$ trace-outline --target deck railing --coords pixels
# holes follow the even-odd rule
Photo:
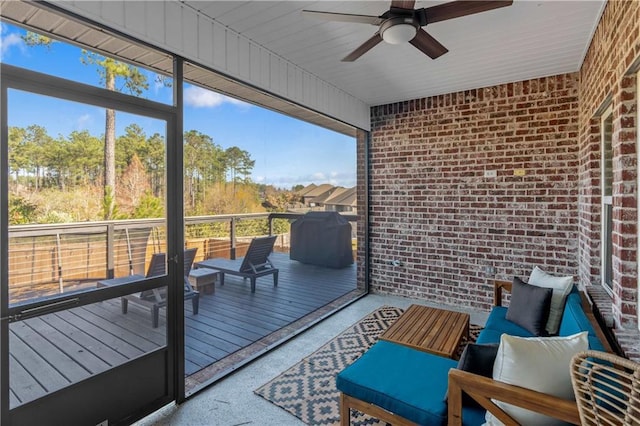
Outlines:
[[[101,279],[136,274],[144,274],[148,260],[154,252],[165,251],[166,243],[165,238],[166,224],[164,219],[138,219],[55,224],[17,225],[9,227],[9,296],[11,303],[83,288]],[[296,213],[252,213],[224,215],[185,217],[185,244],[187,248],[198,247],[197,260],[215,257],[233,258],[242,256],[251,238],[260,235],[280,235],[275,245],[278,251],[289,251],[289,222],[304,215]],[[344,215],[352,224],[355,233],[356,215]]]

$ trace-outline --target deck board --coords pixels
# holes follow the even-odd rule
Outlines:
[[[11,332],[17,336],[25,343],[28,350],[33,352],[33,359],[38,359],[42,362],[47,362],[53,366],[65,377],[72,383],[79,381],[89,376],[89,372],[83,368],[79,368],[78,363],[65,352],[61,350],[52,343],[40,336],[40,335],[24,321],[11,324]],[[18,352],[17,348],[10,346],[10,353],[16,359],[21,361],[25,359],[25,355]],[[10,362],[10,379],[12,384],[14,381],[11,375],[13,367]]]
[[[63,347],[67,347],[70,352],[76,351],[78,358],[92,364],[90,371],[93,373],[103,371],[108,367],[119,365],[128,359],[106,343],[101,341],[81,328],[79,324],[72,324],[65,321],[57,314],[49,316],[46,322],[56,330],[56,335],[60,334],[64,335],[67,339],[61,339]]]
[[[90,373],[95,374],[106,370],[110,365],[102,359],[94,354],[90,346],[84,347],[73,339],[74,335],[69,336],[65,331],[56,328],[56,319],[55,315],[51,315],[47,318],[37,317],[30,320],[32,327],[45,339],[53,344],[58,350],[62,351],[75,361],[75,363],[80,365]]]
[[[248,317],[244,311],[228,306],[225,313],[209,310],[200,310],[197,318],[192,318],[193,321],[202,321],[210,324],[223,325],[229,325],[240,328],[262,335],[274,331],[282,326],[282,322],[278,325],[258,320],[254,317]]]
[[[81,307],[63,313],[68,314],[73,314],[80,321],[84,321],[91,324],[96,333],[103,333],[108,336],[104,341],[112,339],[116,341],[120,341],[122,345],[128,345],[130,349],[121,348],[120,350],[124,353],[131,351],[130,357],[145,353],[158,347],[164,339],[157,342],[149,340],[148,336],[141,336],[101,316],[97,312]],[[120,348],[120,344],[114,344],[114,347]]]
[[[10,406],[13,407],[18,405],[22,403],[21,402],[18,398],[13,389],[10,389],[9,396],[10,402]]]
[[[117,354],[125,359],[132,359],[145,353],[126,341],[86,320],[83,317],[69,311],[62,311],[56,315],[62,320],[77,327],[85,333],[92,337],[103,345],[106,346],[107,350],[113,350],[115,354]]]
[[[148,310],[143,310],[136,306],[131,305],[127,315],[120,314],[120,300],[111,300],[86,306],[82,308],[88,310],[92,313],[100,316],[103,320],[112,324],[121,330],[124,330],[137,336],[141,339],[147,340],[156,347],[166,344],[166,332],[164,327],[160,327],[154,330],[151,326],[151,317]]]
[[[11,379],[14,384],[11,389],[12,394],[15,395],[15,400],[20,402],[27,401],[46,395],[47,391],[41,384],[36,381],[34,377],[22,364],[21,365],[12,354],[10,358],[11,372]]]
[[[211,340],[220,342],[226,346],[228,352],[234,352],[240,348],[249,344],[255,340],[245,337],[247,335],[239,335],[196,321],[190,321],[186,326],[189,331],[188,334],[205,341]]]
[[[18,394],[27,393],[32,390],[42,388],[43,393],[67,386],[70,382],[56,369],[50,364],[41,362],[41,357],[37,354],[29,349],[25,343],[12,333],[10,336],[10,343],[16,350],[16,354],[22,354],[19,359],[12,359],[20,366],[18,386],[15,390]],[[46,390],[42,383],[46,383]]]
[[[149,309],[130,303],[128,314],[122,314],[120,300],[116,299],[84,306],[11,324],[10,403],[13,407],[127,361],[164,345],[166,341],[166,310],[160,309],[160,327],[153,329]],[[274,253],[271,257],[274,265],[280,269],[278,286],[274,287],[272,276],[258,278],[255,293],[251,293],[250,282],[236,276],[226,275],[224,287],[216,283],[214,294],[200,294],[199,314],[193,316],[191,301],[185,301],[185,374],[189,376],[288,325],[356,289],[356,266],[339,269],[325,268],[289,260],[288,253]]]

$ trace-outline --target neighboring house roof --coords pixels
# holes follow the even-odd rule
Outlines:
[[[327,191],[320,195],[310,200],[309,201],[316,204],[326,204],[326,200],[332,197],[335,192],[339,190],[345,188],[339,187],[335,188],[332,188],[328,191]]]
[[[301,196],[306,196],[307,193],[317,188],[317,185],[313,184],[311,184],[301,189],[296,192],[296,195]]]
[[[303,197],[307,203],[330,205],[356,206],[356,187],[347,188],[341,187],[335,187],[329,184],[324,184],[318,185],[312,184],[297,192],[297,194]]]
[[[322,195],[334,188],[332,185],[328,184],[321,184],[315,188],[305,194],[304,195],[305,198],[317,197]]]
[[[348,190],[348,188],[340,187],[336,187],[334,191],[324,200],[325,204],[335,204],[333,201],[340,198],[344,192]]]
[[[324,205],[337,205],[356,206],[356,187],[352,187],[350,188],[340,188],[339,187],[340,191],[336,190],[333,194],[324,201]]]

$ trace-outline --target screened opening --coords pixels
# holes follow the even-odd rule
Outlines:
[[[110,210],[109,220],[136,220],[132,223],[118,224],[106,236],[86,235],[73,239],[74,243],[95,249],[106,280],[147,273],[152,255],[166,249],[166,228],[156,226],[153,220],[164,213],[164,203],[184,202],[184,248],[198,248],[188,281],[201,295],[198,315],[185,302],[185,371],[188,394],[234,370],[262,352],[264,348],[286,339],[292,323],[301,331],[367,291],[362,282],[358,288],[356,270],[365,259],[357,259],[358,237],[365,234],[356,219],[356,128],[239,83],[194,64],[184,64],[184,196],[182,200],[165,200],[165,164],[156,160],[166,154],[164,134],[142,117],[132,122],[125,113],[116,113],[116,138],[115,165],[116,187],[130,189],[127,193],[113,193],[119,209]],[[165,76],[173,74],[173,56],[60,15],[43,4],[3,4],[3,35],[12,34],[16,44],[3,46],[3,62],[102,88],[109,88],[140,99],[171,105],[178,102],[173,97],[175,82]],[[353,253],[354,262],[343,268],[327,268],[290,259],[291,225],[309,210],[341,214],[351,227],[343,245]],[[281,271],[278,286],[258,282],[255,296],[241,279],[227,278],[224,289],[197,263],[212,258],[242,259],[253,237],[277,235],[271,260]],[[99,165],[79,165],[81,174],[34,172],[18,166],[16,180],[33,185],[56,181],[66,185],[89,184],[106,180]],[[102,123],[102,134],[91,127],[85,140],[104,138],[106,112],[63,115],[64,107],[51,108],[59,123],[72,122],[77,127],[62,129],[60,139],[78,138],[89,124]],[[111,59],[132,72],[116,79],[113,87],[103,68]],[[63,278],[63,292],[96,285],[98,278],[84,271],[87,279],[71,285]],[[76,199],[101,210],[106,198],[104,193],[97,198],[81,196]],[[63,54],[69,66],[47,69],[47,58]],[[56,285],[70,263],[64,261],[62,274],[54,261],[48,273]],[[252,344],[255,350],[238,362],[229,356]],[[149,312],[134,306],[124,317],[129,322],[133,312],[146,322]],[[39,59],[31,62],[19,56],[20,51],[38,55]],[[69,219],[91,222],[94,216],[78,214]],[[38,27],[44,22],[58,22],[44,30]],[[295,175],[283,173],[292,167],[298,167]],[[166,311],[161,310],[159,321],[162,328]],[[317,170],[316,165],[330,163],[331,167]],[[82,147],[91,150],[95,145],[89,142]],[[57,140],[58,131],[47,134]],[[272,311],[278,319],[264,316]],[[134,83],[145,83],[131,91]],[[215,365],[220,359],[232,362]],[[32,32],[40,34],[29,42]],[[231,294],[223,300],[223,290]],[[131,189],[144,188],[143,194]],[[338,150],[346,145],[346,154]],[[112,308],[119,308],[116,298]],[[116,244],[107,250],[105,244]]]

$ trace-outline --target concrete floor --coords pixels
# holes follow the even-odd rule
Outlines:
[[[348,327],[377,308],[385,305],[405,308],[414,303],[430,305],[424,301],[393,296],[367,295],[298,336],[191,398],[181,405],[170,404],[138,422],[135,426],[168,425],[229,426],[252,425],[268,426],[305,425],[301,421],[282,409],[254,394],[253,390],[267,382],[318,348]],[[469,312],[471,316],[471,323],[483,325],[488,313]]]

